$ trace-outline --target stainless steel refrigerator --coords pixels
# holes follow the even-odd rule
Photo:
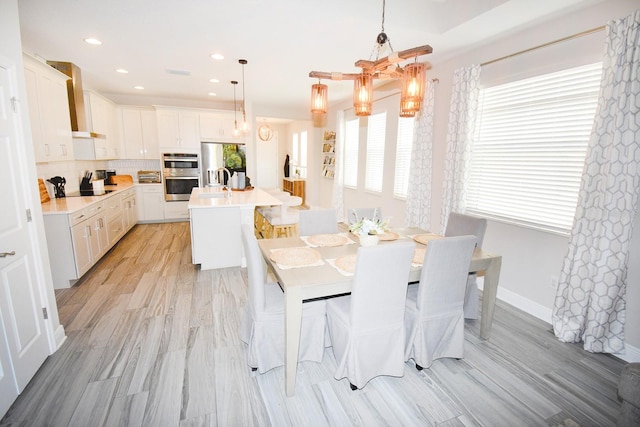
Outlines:
[[[246,173],[246,148],[244,144],[221,143],[215,142],[201,142],[201,159],[202,187],[208,187],[226,185],[230,175],[240,172]],[[230,172],[227,174],[224,169]]]

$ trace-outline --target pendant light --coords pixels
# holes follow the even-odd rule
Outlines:
[[[246,65],[248,61],[245,59],[239,59],[238,61],[242,67],[242,121],[240,131],[243,135],[248,135],[250,128],[246,118],[246,114],[245,103],[246,105],[245,96],[245,82],[244,65]]]
[[[402,78],[402,88],[400,106],[400,117],[413,117],[420,110],[425,88],[426,66],[425,64],[415,62],[405,66]]]
[[[372,106],[372,85],[373,79],[402,79],[402,85],[400,117],[413,117],[420,109],[425,87],[426,65],[417,63],[407,65],[404,69],[398,64],[405,60],[432,53],[432,48],[428,45],[423,45],[397,52],[393,50],[390,39],[385,31],[385,17],[386,1],[382,0],[382,13],[381,32],[376,36],[376,41],[369,60],[358,60],[354,64],[362,69],[361,73],[348,73],[311,71],[308,77],[333,80],[354,80],[353,105],[357,116],[367,116],[371,114]],[[315,113],[316,105],[327,105],[326,98],[320,98],[320,91],[324,90],[323,96],[326,97],[326,89],[314,84],[312,88],[311,109],[314,119],[323,115]],[[386,57],[378,58],[384,52],[389,52]]]
[[[356,116],[368,116],[371,114],[372,106],[372,75],[365,73],[363,73],[355,78],[354,82],[353,103]]]
[[[232,86],[233,84],[234,110],[234,128],[232,132],[232,136],[234,137],[238,137],[240,136],[240,132],[238,128],[237,119],[237,115],[236,94],[236,85],[239,83],[236,81],[231,81]]]
[[[327,107],[328,89],[327,85],[323,84],[319,80],[317,84],[312,85],[311,96],[311,110],[312,114],[327,114]]]

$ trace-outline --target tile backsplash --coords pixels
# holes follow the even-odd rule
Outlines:
[[[161,160],[157,160],[119,160],[97,161],[80,161],[82,160],[60,162],[38,163],[36,165],[38,177],[46,180],[54,176],[61,176],[66,178],[66,191],[77,191],[82,177],[86,170],[93,172],[97,169],[114,169],[118,175],[131,175],[136,183],[138,170],[161,170]]]

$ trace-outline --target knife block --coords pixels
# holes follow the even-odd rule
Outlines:
[[[80,191],[88,191],[93,190],[93,186],[88,177],[83,177],[80,184]]]

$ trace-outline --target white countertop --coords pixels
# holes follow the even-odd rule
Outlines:
[[[212,197],[215,195],[219,195],[227,192],[220,187],[193,188],[188,205],[188,209],[194,209],[218,207],[264,206],[282,205],[282,201],[276,198],[264,191],[258,188],[245,191],[233,191],[230,198],[225,193],[224,197]]]
[[[98,196],[90,196],[72,197],[56,198],[52,199],[48,202],[42,203],[42,211],[43,215],[62,214],[71,214],[87,207],[95,203],[101,202],[120,193],[125,190],[133,187],[137,184],[121,184],[117,185],[104,185],[105,190],[113,190],[113,192]]]

